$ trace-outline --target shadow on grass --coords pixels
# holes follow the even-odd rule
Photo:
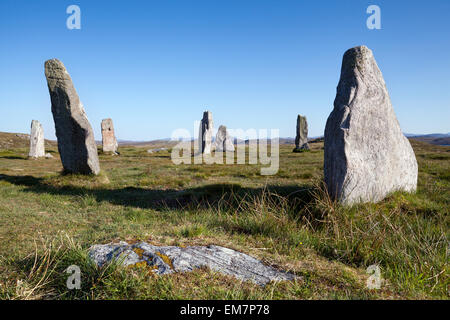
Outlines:
[[[29,158],[25,156],[0,156],[0,159],[18,160],[26,160]]]
[[[171,189],[160,190],[135,187],[127,187],[118,189],[110,188],[89,188],[74,186],[56,186],[49,184],[45,179],[31,176],[16,176],[0,174],[0,181],[6,181],[12,184],[27,187],[23,191],[39,194],[78,196],[93,196],[99,202],[105,201],[117,205],[147,209],[182,209],[221,206],[225,209],[233,209],[238,210],[243,200],[248,200],[265,195],[273,203],[280,201],[288,202],[291,210],[298,210],[314,200],[314,195],[317,188],[311,184],[301,185],[277,186],[269,185],[263,188],[244,188],[237,184],[214,184],[181,190]]]

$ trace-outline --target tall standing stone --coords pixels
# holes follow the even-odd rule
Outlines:
[[[229,135],[226,126],[221,125],[218,130],[215,141],[215,150],[221,152],[234,152],[235,149],[234,146],[232,139]]]
[[[416,190],[418,173],[417,162],[412,148],[409,142],[402,132],[394,112],[382,74],[378,67],[371,50],[364,46],[351,48],[344,54],[339,82],[333,110],[326,121],[325,136],[324,174],[329,193],[334,198],[345,204],[349,204],[361,202],[380,201],[393,191],[402,190],[411,192]]]
[[[63,166],[65,171],[70,173],[93,174],[98,174],[100,171],[97,149],[92,128],[88,120],[83,106],[73,85],[72,80],[62,62],[56,59],[52,59],[45,62],[45,73],[51,99],[52,109],[58,143],[58,148]]]
[[[43,128],[39,121],[35,120],[32,120],[31,125],[30,144],[29,157],[34,158],[46,157],[45,156],[45,146],[44,133]]]
[[[308,143],[308,127],[306,117],[299,115],[298,114],[297,120],[296,131],[296,135],[295,142],[296,146],[294,150],[292,151],[296,152],[300,152],[302,151],[309,150],[310,149]]]
[[[118,143],[117,142],[115,135],[112,119],[108,118],[109,119],[103,119],[101,123],[102,140],[102,144],[103,152],[110,152],[114,154],[117,154]]]
[[[199,151],[204,154],[209,154],[211,153],[212,145],[212,139],[213,121],[212,114],[210,111],[206,111],[203,113],[203,117],[200,123],[199,132],[199,141],[198,139],[199,147]]]

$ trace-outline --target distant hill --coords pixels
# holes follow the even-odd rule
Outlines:
[[[440,133],[423,135],[417,134],[411,134],[405,133],[405,136],[411,139],[422,141],[436,145],[450,145],[450,133],[446,134],[438,134]],[[119,145],[142,146],[155,146],[170,145],[174,145],[178,142],[172,141],[169,139],[158,139],[160,140],[144,141],[136,141],[120,140],[118,141]],[[279,141],[279,145],[286,145],[295,144],[295,138],[289,137],[284,138],[280,136]],[[319,142],[323,142],[324,136],[318,136],[316,137],[309,137],[308,140],[311,143]],[[235,144],[239,144],[244,143],[248,144],[249,140],[243,140],[235,138],[234,141]],[[196,142],[196,139],[191,140]],[[101,146],[101,141],[99,143]]]
[[[177,141],[172,141],[169,139],[162,139],[147,141],[140,141],[124,140],[120,140],[119,138],[118,142],[119,146],[124,146],[145,147],[150,147],[154,148],[163,147],[170,147],[174,146],[179,142]]]
[[[29,147],[29,134],[0,132],[0,149],[23,148]],[[153,148],[166,147],[172,147],[178,143],[178,141],[172,141],[169,139],[161,139],[145,141],[119,140],[118,141],[119,146],[151,147]],[[405,133],[405,136],[411,139],[429,143],[435,145],[450,145],[450,133],[443,134],[439,133],[422,135],[416,134]],[[289,145],[295,143],[295,139],[291,137],[283,138],[280,137],[278,142],[282,145]],[[323,136],[318,137],[311,137],[307,140],[311,143],[323,141]],[[57,146],[57,142],[53,140],[46,140],[46,147],[53,147]],[[238,144],[244,143],[248,144],[248,140],[240,140],[235,138],[233,143]],[[97,145],[101,146],[102,142],[100,141],[96,141]],[[191,140],[196,142],[196,139]]]
[[[30,136],[29,134],[17,133],[12,133],[0,132],[0,149],[23,148],[28,148],[30,145]],[[57,146],[57,145],[56,141],[49,140],[45,139],[45,143],[46,147],[48,147],[53,146],[51,147]]]
[[[436,145],[450,145],[450,133],[445,134],[441,134],[438,133],[434,134],[418,135],[414,135],[412,134],[408,135],[408,138],[425,142]]]
[[[403,134],[407,137],[420,137],[437,138],[442,138],[449,137],[450,135],[450,133],[441,133],[423,134],[419,134],[405,133]]]
[[[295,138],[287,137],[289,138],[284,138],[280,137],[279,140],[279,144],[282,145],[294,145],[295,143]],[[316,137],[312,138],[308,138],[308,142],[313,143],[317,142],[321,142],[323,141],[323,137]],[[245,142],[247,145],[249,141],[250,140],[241,140],[235,139],[235,144],[239,144]],[[269,143],[271,139],[268,139]],[[259,139],[255,140],[258,141]]]

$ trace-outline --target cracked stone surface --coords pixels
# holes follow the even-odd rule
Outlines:
[[[100,168],[96,145],[92,128],[89,122],[82,104],[75,89],[71,78],[62,62],[56,59],[52,59],[45,62],[45,73],[51,100],[51,108],[54,120],[59,152],[64,170],[69,173],[96,174],[100,173]]]
[[[233,276],[241,280],[248,281],[252,281],[259,285],[264,285],[272,281],[291,280],[295,279],[295,275],[288,272],[280,271],[264,264],[260,261],[250,256],[234,250],[219,246],[212,245],[206,246],[190,246],[186,247],[166,246],[156,246],[143,242],[130,245],[124,242],[99,245],[95,245],[90,248],[89,257],[100,267],[112,261],[116,261],[125,266],[130,266],[145,262],[157,274],[162,275],[177,272],[190,272],[197,268],[207,267],[214,271]]]
[[[359,46],[346,51],[343,58],[340,79],[334,104],[334,108],[329,116],[326,124],[324,142],[324,175],[328,190],[331,196],[345,204],[351,204],[361,202],[377,202],[385,198],[389,193],[399,190],[411,192],[415,191],[417,186],[418,168],[414,152],[409,142],[402,132],[391,103],[384,79],[371,50],[364,46]]]

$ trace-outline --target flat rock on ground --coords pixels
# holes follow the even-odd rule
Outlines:
[[[157,148],[155,149],[149,149],[148,148],[147,153],[154,153],[168,150],[168,148]]]
[[[113,244],[95,245],[90,248],[89,257],[100,267],[112,261],[116,261],[123,265],[128,266],[145,263],[157,274],[162,275],[177,272],[187,272],[192,271],[197,268],[207,267],[214,271],[233,276],[241,280],[248,281],[252,281],[259,285],[265,285],[271,281],[292,280],[296,277],[293,274],[275,269],[250,256],[228,248],[213,245],[205,246],[190,246],[186,247],[166,246],[156,246],[143,242],[130,245],[125,242],[122,242]]]

